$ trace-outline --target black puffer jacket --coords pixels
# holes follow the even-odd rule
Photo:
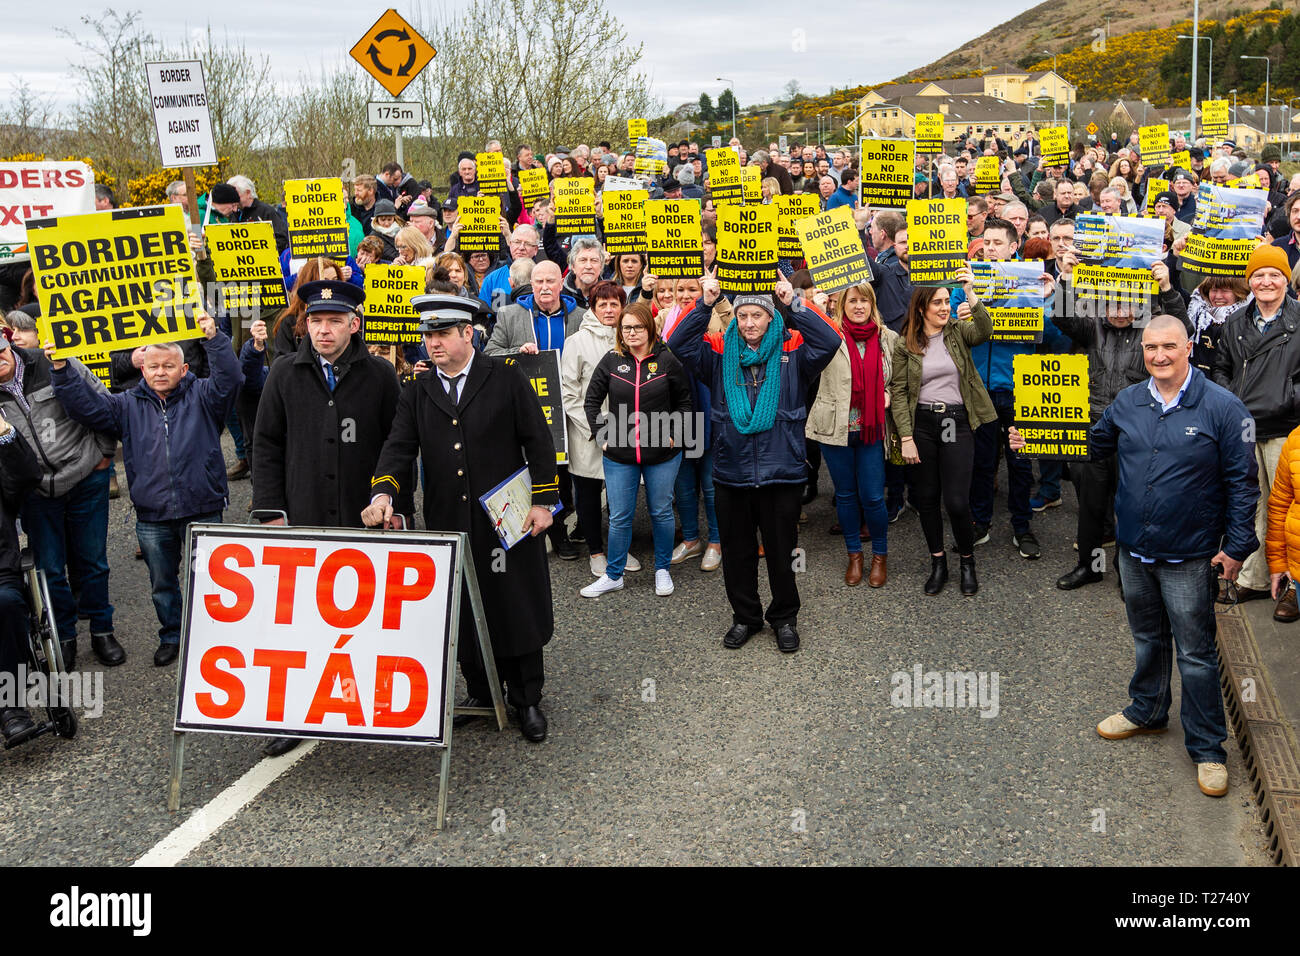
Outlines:
[[[1097,421],[1122,390],[1149,377],[1143,358],[1142,341],[1143,328],[1133,325],[1121,328],[1093,315],[1079,315],[1077,302],[1068,282],[1062,281],[1061,295],[1057,298],[1062,305],[1052,318],[1059,329],[1087,350],[1089,375],[1089,399],[1091,421]],[[1175,286],[1167,291],[1161,292],[1153,305],[1153,314],[1171,314],[1187,323],[1187,307]]]
[[[609,351],[593,371],[585,400],[585,412],[592,436],[605,447],[602,453],[611,460],[624,464],[654,465],[668,461],[683,449],[682,425],[692,409],[690,380],[679,360],[660,339],[644,359],[638,360],[632,355]],[[607,416],[600,411],[607,398],[609,411]]]
[[[1262,334],[1256,323],[1258,308],[1253,299],[1232,313],[1224,322],[1212,371],[1213,380],[1240,398],[1256,421],[1256,440],[1285,437],[1300,423],[1300,402],[1295,394],[1300,375],[1300,302],[1288,296],[1284,298],[1281,311]]]
[[[40,483],[42,472],[35,453],[19,431],[11,425],[0,445],[0,584],[16,582],[21,572],[21,549],[15,523],[25,499]]]

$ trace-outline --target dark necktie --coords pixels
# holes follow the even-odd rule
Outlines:
[[[336,377],[332,365],[328,364],[323,365],[327,386],[331,393],[335,390],[336,384]]]
[[[462,380],[464,379],[466,373],[462,373],[450,378],[443,376],[444,381],[447,386],[448,396],[451,402],[454,406],[458,406]]]

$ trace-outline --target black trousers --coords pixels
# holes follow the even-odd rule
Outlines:
[[[1075,484],[1079,505],[1077,526],[1078,566],[1104,572],[1102,544],[1105,529],[1112,521],[1114,495],[1117,487],[1118,471],[1116,455],[1075,465],[1071,472],[1076,476]]]
[[[796,545],[804,484],[776,484],[753,488],[730,486],[715,482],[715,501],[723,558],[724,583],[733,614],[733,623],[762,626],[764,618],[774,627],[795,623],[800,606],[792,554]],[[772,600],[764,614],[758,591],[758,533],[762,536]]]
[[[498,676],[504,684],[507,700],[518,709],[539,704],[544,683],[543,649],[520,656],[506,657],[494,653]],[[463,604],[457,656],[461,671],[466,681],[469,696],[484,702],[491,701],[491,690],[474,628],[472,613],[466,600]]]
[[[589,554],[606,553],[606,538],[603,527],[601,503],[601,494],[603,483],[602,479],[571,475],[574,501],[577,514],[577,525],[586,540]]]
[[[943,526],[939,499],[948,513],[958,550],[961,555],[972,555],[974,538],[969,498],[974,449],[974,440],[964,408],[951,406],[942,414],[918,407],[915,411],[913,436],[920,462],[911,466],[915,479],[911,491],[929,551],[932,555],[944,552]]]

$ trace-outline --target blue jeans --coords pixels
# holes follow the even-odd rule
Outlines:
[[[225,423],[232,437],[237,460],[246,460],[245,437],[236,409],[232,406]]]
[[[137,520],[136,533],[149,573],[154,607],[160,624],[158,635],[161,644],[179,644],[182,623],[183,603],[179,574],[188,525],[192,523],[220,523],[223,516],[219,513],[158,522]]]
[[[609,509],[609,534],[606,575],[615,581],[623,576],[632,534],[632,526],[640,480],[644,476],[648,511],[651,519],[655,553],[655,570],[669,569],[671,560],[675,526],[673,511],[673,489],[682,456],[680,452],[668,461],[657,465],[624,464],[612,461],[608,456],[603,458],[607,501]]]
[[[1171,703],[1171,657],[1175,642],[1182,689],[1180,711],[1187,751],[1195,762],[1224,762],[1227,731],[1220,689],[1214,606],[1218,578],[1207,557],[1176,563],[1161,561],[1146,565],[1121,547],[1117,551],[1117,562],[1123,583],[1127,616],[1135,641],[1136,667],[1128,690],[1132,701],[1123,714],[1139,727],[1165,727]]]
[[[80,592],[80,607],[88,616],[91,635],[113,634],[113,608],[109,601],[109,566],[106,550],[109,503],[108,492],[111,469],[94,470],[60,497],[50,498],[34,493],[28,496],[21,514],[36,564],[46,575],[54,617],[60,640],[66,642],[76,640],[78,612],[66,572],[69,563],[76,567]]]
[[[983,424],[975,432],[973,462],[969,498],[972,521],[977,526],[989,526],[992,522],[994,484],[998,467],[999,449],[1005,453],[1008,473],[1008,505],[1013,531],[1018,535],[1029,530],[1032,512],[1029,503],[1033,482],[1031,462],[1010,449],[1005,429],[1014,424],[1015,409],[1012,391],[999,389],[988,392],[998,416],[997,420]]]
[[[1045,461],[1039,461],[1039,479],[1038,492],[1039,496],[1049,501],[1061,498],[1061,480],[1064,462],[1058,461]]]
[[[710,544],[716,544],[720,542],[716,511],[712,468],[713,464],[713,451],[710,447],[704,454],[694,459],[686,458],[682,460],[673,489],[684,541],[698,541],[700,537],[699,514],[699,498],[703,497]]]
[[[850,432],[848,446],[822,444],[822,455],[834,484],[836,510],[848,553],[860,553],[862,549],[860,526],[864,514],[871,537],[873,555],[887,555],[888,514],[885,507],[884,442],[878,441],[870,445],[862,444],[859,432]]]

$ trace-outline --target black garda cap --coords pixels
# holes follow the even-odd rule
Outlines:
[[[332,280],[321,280],[307,283],[296,290],[306,304],[305,315],[317,312],[359,313],[365,296],[363,289],[347,282]]]
[[[481,314],[487,309],[481,301],[467,297],[442,293],[435,293],[412,297],[411,306],[419,313],[420,323],[418,330],[421,334],[433,332],[471,323],[476,316]]]

